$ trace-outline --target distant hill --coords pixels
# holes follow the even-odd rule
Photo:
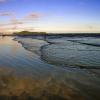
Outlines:
[[[44,35],[48,33],[44,32],[32,32],[26,31],[23,31],[19,32],[13,33],[13,35],[25,36],[32,35]]]

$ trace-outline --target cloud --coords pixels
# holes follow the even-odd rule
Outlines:
[[[0,0],[0,3],[3,3],[7,1],[8,0]]]
[[[20,29],[24,29],[31,30],[31,31],[35,28],[31,27],[33,28],[29,28],[29,26],[31,23],[31,22],[39,20],[43,15],[38,13],[33,13],[35,12],[30,13],[25,16],[24,16],[21,18],[17,18],[17,15],[12,12],[0,12],[0,16],[2,17],[6,17],[5,16],[9,18],[9,22],[5,24],[0,24],[0,29],[3,28],[7,30],[9,26],[9,28],[15,30],[19,29],[19,27],[21,27],[21,28]],[[27,28],[23,28],[20,26],[22,26],[25,25],[26,24],[28,25]],[[29,23],[27,23],[27,22],[28,22]],[[22,24],[23,24],[23,25],[22,25]]]
[[[0,16],[12,16],[12,13],[6,12],[0,12]]]
[[[26,18],[28,20],[34,20],[38,19],[42,17],[42,14],[36,13],[31,13],[27,15]]]
[[[16,18],[15,14],[8,12],[0,12],[0,16],[6,17],[5,16],[9,18],[10,21],[12,21],[16,19]]]
[[[22,22],[25,23],[23,22],[31,21],[35,21],[39,20],[42,16],[42,14],[37,13],[33,13],[33,12],[29,14],[26,14],[28,15],[21,17],[23,18],[16,18],[16,14],[8,12],[0,12],[0,16],[5,16],[9,17],[11,22],[14,24],[22,24]]]
[[[17,25],[19,25],[23,24],[23,22],[16,18],[16,15],[12,13],[8,12],[0,12],[0,16],[7,16],[9,19],[9,23],[4,24],[0,24],[0,27],[3,27],[1,28],[6,27],[4,28],[12,26],[14,30],[15,29],[17,28]]]
[[[17,19],[15,14],[14,13],[6,12],[0,12],[0,16],[6,16],[10,18],[10,22],[11,21],[15,23],[19,23],[19,21]]]
[[[4,24],[0,24],[0,27],[3,27],[15,25],[20,25],[24,23],[20,21],[14,22],[16,21]]]

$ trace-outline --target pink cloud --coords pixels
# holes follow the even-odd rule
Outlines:
[[[12,13],[6,12],[0,12],[0,16],[12,16]]]
[[[30,13],[30,14],[26,16],[26,19],[30,20],[34,20],[38,19],[42,17],[42,15],[38,13]]]
[[[15,14],[8,12],[0,12],[0,16],[5,16],[9,17],[9,23],[4,24],[0,24],[0,27],[4,27],[13,26],[13,28],[14,28],[18,27],[16,26],[19,25],[23,24],[23,22],[17,19]]]
[[[31,28],[27,26],[27,29],[26,27],[24,28],[20,27],[22,26],[27,23],[27,21],[29,26],[29,22],[33,21],[37,21],[38,19],[42,17],[42,14],[31,12],[33,13],[26,14],[28,15],[21,17],[23,18],[18,18],[15,16],[17,15],[11,12],[0,12],[0,16],[4,17],[2,16],[6,17],[5,16],[9,18],[9,23],[4,24],[0,24],[0,27],[3,28],[7,29],[7,27],[11,28],[12,29],[19,29],[19,27],[22,29],[32,30],[31,31],[34,29],[33,27]],[[23,25],[22,25],[22,24],[23,24]]]

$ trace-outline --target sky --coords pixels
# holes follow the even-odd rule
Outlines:
[[[50,33],[85,33],[90,32],[88,33],[100,32],[100,0],[0,0],[0,32],[8,33],[12,33],[16,31],[44,31]]]

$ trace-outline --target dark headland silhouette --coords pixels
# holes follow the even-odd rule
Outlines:
[[[40,32],[34,32],[26,31],[22,31],[20,32],[15,32],[12,34],[6,34],[0,33],[0,36],[61,36],[74,37],[84,37],[82,36],[89,37],[100,37],[100,33],[54,33]]]

